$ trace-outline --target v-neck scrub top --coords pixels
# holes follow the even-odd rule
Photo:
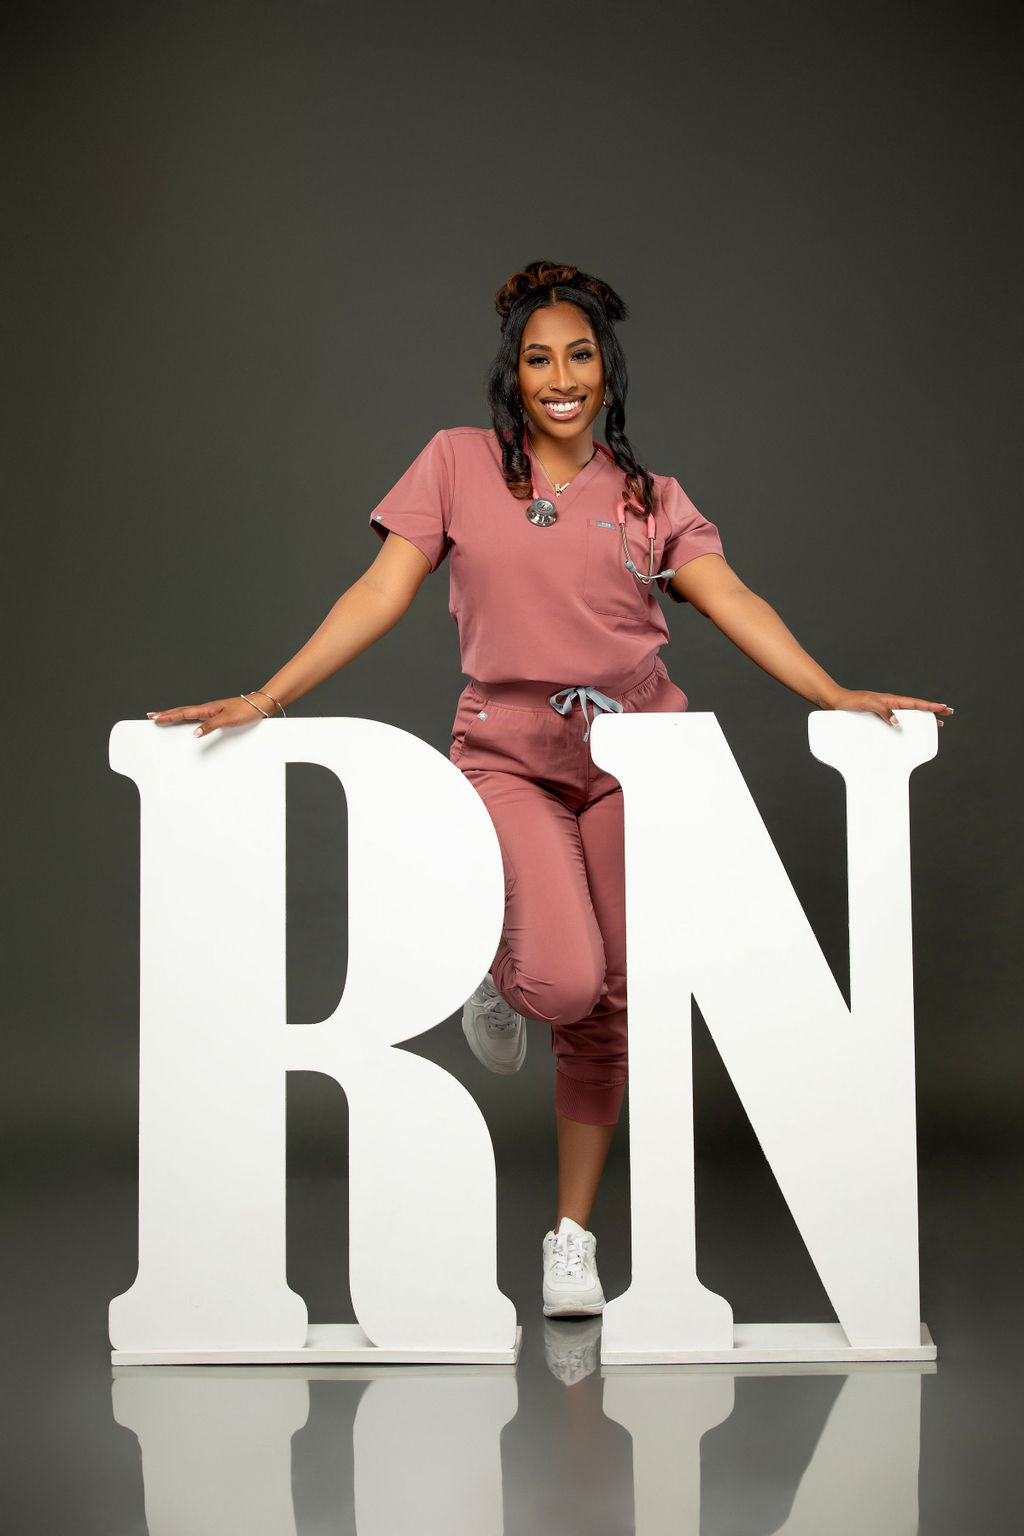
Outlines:
[[[371,515],[371,525],[383,539],[390,530],[414,544],[429,561],[432,572],[448,556],[450,575],[450,610],[459,630],[463,673],[485,684],[561,679],[567,684],[587,683],[612,693],[648,672],[669,633],[656,593],[626,571],[616,514],[625,476],[607,453],[599,450],[556,500],[541,465],[531,456],[536,492],[556,502],[558,518],[549,528],[536,527],[525,515],[529,502],[513,498],[503,477],[498,443],[492,429],[457,428],[439,431]],[[656,569],[677,569],[702,554],[723,552],[716,526],[704,519],[674,478],[655,475]],[[645,573],[649,567],[646,520],[627,512],[627,535],[634,564]]]

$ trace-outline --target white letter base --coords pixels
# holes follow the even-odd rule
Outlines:
[[[408,1346],[396,1350],[374,1345],[358,1324],[309,1324],[305,1346],[297,1349],[214,1349],[157,1351],[111,1350],[111,1364],[125,1366],[166,1365],[305,1364],[480,1364],[515,1365],[521,1348],[522,1326],[516,1326],[514,1346],[510,1349],[496,1349],[492,1351],[433,1348],[418,1351]]]

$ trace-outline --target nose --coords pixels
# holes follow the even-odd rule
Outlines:
[[[575,386],[572,366],[569,359],[564,359],[556,364],[556,377],[551,386],[558,392],[567,394],[573,392]]]

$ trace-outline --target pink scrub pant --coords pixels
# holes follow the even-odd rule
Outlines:
[[[461,694],[453,728],[451,758],[479,792],[495,826],[503,858],[506,905],[502,946],[491,967],[496,988],[518,1013],[549,1024],[556,1063],[556,1111],[570,1120],[591,1124],[616,1123],[627,1077],[627,1034],[622,790],[616,779],[593,764],[578,700],[564,717],[548,701],[565,683],[480,684],[474,681]],[[620,690],[605,690],[626,712],[679,712],[687,707],[686,695],[670,681],[660,659],[649,673]]]

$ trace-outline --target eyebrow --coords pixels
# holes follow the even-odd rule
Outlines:
[[[582,344],[595,345],[591,338],[587,337],[583,338],[579,338],[567,344],[566,347],[572,347]],[[552,349],[544,344],[538,344],[534,343],[524,347],[524,351],[534,350],[551,351]]]

